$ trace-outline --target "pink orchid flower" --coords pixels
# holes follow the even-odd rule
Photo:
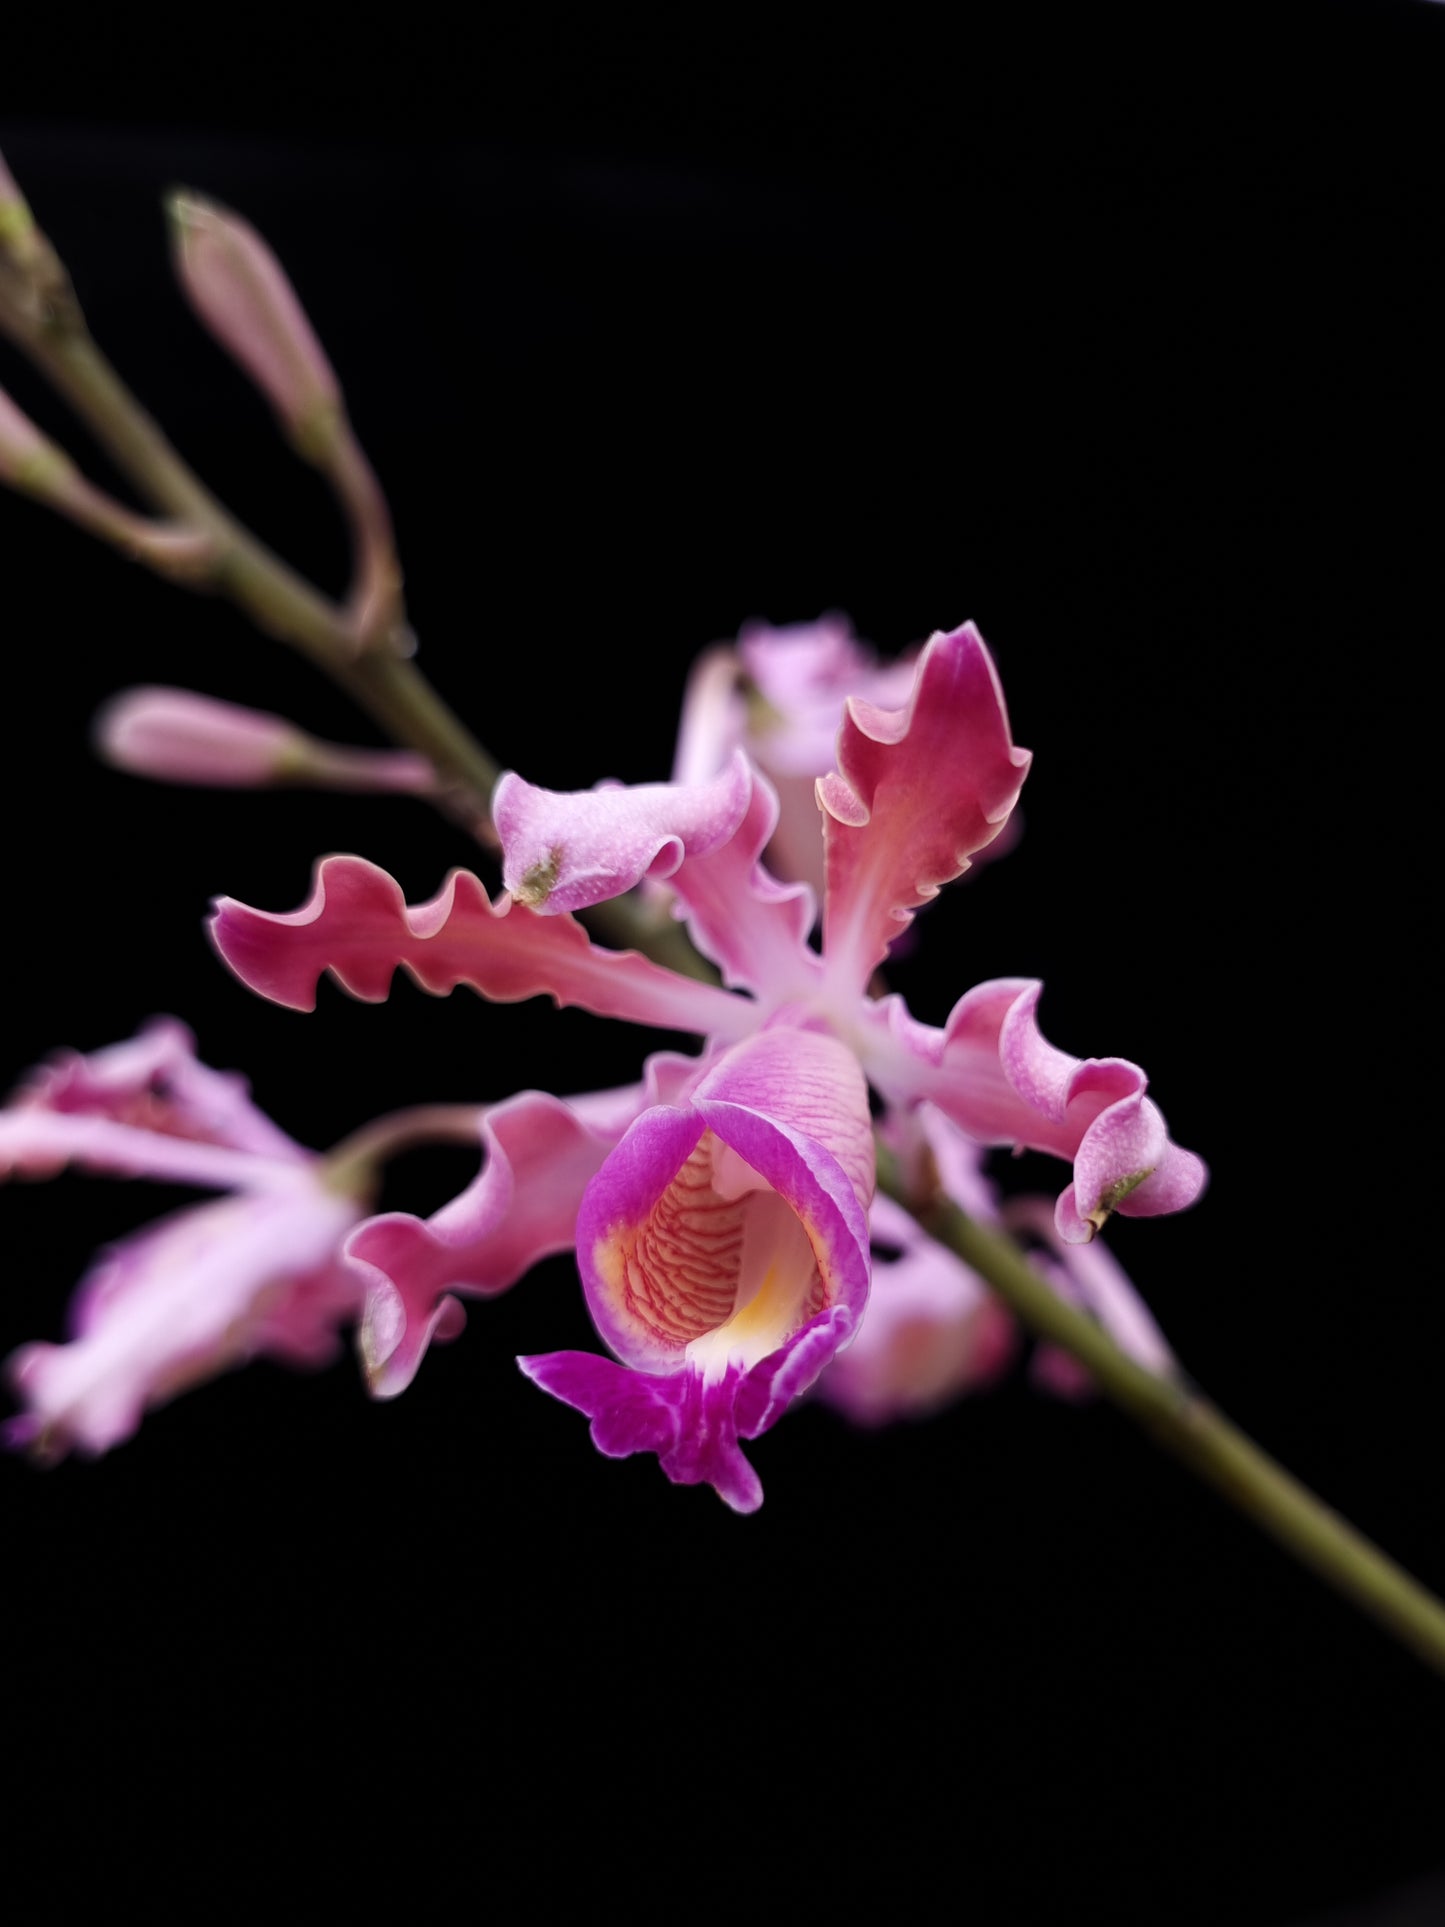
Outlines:
[[[49,1177],[70,1162],[98,1171],[218,1188],[232,1195],[178,1211],[104,1252],[71,1301],[69,1342],[25,1346],[8,1360],[7,1374],[25,1409],[6,1426],[7,1441],[54,1461],[72,1449],[96,1456],[134,1433],[144,1413],[190,1385],[261,1354],[308,1367],[326,1362],[337,1349],[338,1328],[359,1314],[361,1286],[341,1259],[342,1240],[364,1214],[364,1201],[327,1185],[319,1158],[283,1134],[249,1099],[244,1081],[199,1063],[190,1034],[177,1021],[159,1018],[130,1041],[85,1056],[66,1052],[35,1071],[0,1116],[0,1172]]]
[[[437,995],[464,983],[499,1003],[547,992],[556,1002],[701,1036],[702,1056],[649,1067],[652,1090],[604,1099],[587,1148],[575,1132],[528,1130],[526,1167],[511,1159],[496,1188],[503,1202],[480,1208],[489,1175],[428,1223],[394,1219],[384,1239],[363,1226],[349,1246],[372,1265],[368,1293],[386,1342],[413,1372],[443,1293],[484,1270],[493,1226],[547,1215],[555,1238],[576,1200],[571,1233],[592,1314],[615,1359],[565,1352],[521,1361],[534,1380],[586,1413],[603,1453],[654,1452],[674,1482],[710,1482],[735,1510],[755,1509],[762,1489],[738,1442],[761,1435],[857,1333],[868,1294],[874,1170],[868,1084],[897,1111],[930,1103],[974,1145],[1030,1146],[1071,1160],[1074,1173],[1052,1217],[1060,1245],[1086,1244],[1112,1209],[1142,1216],[1184,1208],[1204,1186],[1202,1162],[1172,1144],[1139,1067],[1117,1058],[1077,1060],[1045,1042],[1036,1025],[1037,983],[1004,979],[969,990],[941,1029],[917,1023],[898,997],[870,998],[871,974],[913,915],[1005,828],[1030,761],[1012,742],[994,665],[977,630],[970,624],[928,642],[899,708],[851,700],[838,735],[835,770],[818,782],[826,887],[821,955],[807,945],[814,900],[807,884],[779,884],[758,860],[779,821],[775,790],[740,750],[708,781],[555,794],[504,775],[492,799],[506,889],[494,904],[475,877],[455,871],[435,900],[409,908],[391,877],[356,856],[325,859],[303,908],[281,916],[222,901],[211,926],[218,951],[246,984],[279,1002],[310,1009],[324,971],[363,1000],[383,1000],[398,965]],[[725,985],[695,982],[641,956],[595,946],[572,914],[651,879],[667,880],[697,948],[720,968]]]

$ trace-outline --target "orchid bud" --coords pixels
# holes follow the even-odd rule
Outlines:
[[[314,738],[281,717],[175,688],[148,686],[123,691],[99,712],[94,727],[95,744],[102,758],[119,769],[161,781],[236,788],[291,784],[360,791],[385,791],[426,794],[436,788],[433,770],[425,758],[406,752],[365,750],[329,744]]]
[[[247,221],[215,203],[188,192],[173,192],[168,198],[175,269],[186,296],[205,325],[268,397],[290,437],[310,457],[328,445],[343,407],[339,383],[287,277],[271,249]]]

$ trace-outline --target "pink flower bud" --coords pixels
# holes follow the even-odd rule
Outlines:
[[[147,685],[122,692],[99,713],[94,730],[97,752],[113,766],[157,780],[223,787],[246,787],[290,783],[351,790],[429,793],[435,786],[434,772],[425,758],[405,752],[358,749],[320,742],[283,718],[178,689]]]
[[[230,211],[188,192],[169,196],[175,268],[185,294],[206,326],[267,396],[290,434],[305,443],[324,435],[328,421],[341,411],[339,383],[290,283],[271,249],[249,223]]]

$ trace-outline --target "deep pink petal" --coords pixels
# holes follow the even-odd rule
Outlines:
[[[608,785],[584,792],[556,792],[534,787],[510,771],[500,778],[493,795],[493,819],[502,842],[504,885],[521,904],[552,914],[574,911],[622,894],[646,877],[671,878],[686,855],[704,855],[735,834],[748,805],[751,775],[740,752],[710,782],[686,787],[672,784]]]
[[[332,856],[317,864],[310,899],[293,914],[265,913],[222,898],[211,921],[211,937],[227,965],[254,991],[295,1009],[313,1009],[318,979],[328,970],[349,993],[371,1003],[385,1000],[396,968],[403,966],[423,989],[443,996],[462,983],[501,1003],[549,993],[555,1001],[644,1024],[733,1038],[751,1030],[757,1018],[748,1002],[718,987],[681,977],[635,952],[614,952],[592,944],[581,926],[567,916],[539,916],[505,898],[494,907],[480,882],[467,871],[452,871],[437,898],[409,908],[397,883],[382,869],[356,856]]]
[[[824,950],[833,982],[860,988],[917,909],[966,867],[971,854],[991,841],[1007,822],[1030,764],[1030,754],[1012,745],[1002,692],[990,654],[972,623],[932,638],[922,654],[907,708],[889,711],[855,699],[849,702],[838,746],[838,770],[818,781],[818,797],[825,814],[827,877]]]
[[[1208,1178],[1200,1158],[1172,1143],[1141,1068],[1124,1058],[1077,1059],[1049,1044],[1038,1030],[1035,1013],[1042,986],[1031,980],[1003,979],[978,986],[959,1000],[942,1031],[916,1023],[896,997],[868,1006],[862,1042],[869,1075],[892,1103],[927,1098],[976,1142],[1042,1149],[1074,1162],[1074,1177],[1055,1207],[1057,1228],[1066,1242],[1085,1243],[1113,1209],[1137,1217],[1179,1210],[1198,1199]]]

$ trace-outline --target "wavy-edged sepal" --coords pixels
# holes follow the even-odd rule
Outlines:
[[[543,1389],[590,1417],[593,1442],[606,1457],[621,1458],[637,1452],[655,1452],[668,1479],[677,1484],[710,1484],[734,1512],[749,1513],[760,1507],[763,1495],[760,1479],[739,1448],[735,1406],[741,1372],[735,1369],[714,1383],[690,1367],[671,1374],[645,1374],[592,1354],[565,1352],[519,1358],[520,1369]]]
[[[493,819],[502,844],[504,885],[521,904],[552,914],[571,912],[623,894],[646,877],[669,879],[687,856],[704,855],[733,836],[744,817],[751,789],[747,760],[736,750],[718,776],[699,784],[602,785],[590,791],[556,792],[530,785],[512,771],[503,774],[492,796]]]
[[[971,854],[991,842],[1007,822],[1030,764],[1030,752],[1013,746],[1001,687],[990,653],[974,626],[968,623],[948,634],[936,634],[924,649],[906,708],[888,711],[856,698],[849,701],[838,741],[838,769],[818,781],[817,795],[824,814],[827,882],[823,949],[834,983],[860,988],[917,909],[966,868]]]
[[[587,1184],[656,1083],[633,1088],[631,1104],[599,1128],[562,1100],[543,1092],[526,1091],[490,1109],[479,1119],[484,1165],[469,1186],[427,1220],[399,1211],[368,1219],[349,1238],[345,1254],[364,1282],[366,1298],[359,1339],[362,1362],[373,1395],[392,1398],[410,1383],[430,1341],[461,1329],[461,1308],[444,1296],[453,1290],[486,1297],[507,1289],[543,1257],[573,1247],[578,1207]]]
[[[368,1002],[385,1001],[396,969],[402,966],[425,991],[444,996],[463,983],[493,1001],[512,1002],[547,993],[557,1002],[644,1024],[732,1038],[746,1033],[756,1021],[751,1005],[725,990],[682,977],[636,952],[615,952],[592,944],[584,929],[568,916],[540,916],[505,897],[494,907],[477,877],[463,870],[452,871],[435,899],[408,907],[400,887],[386,871],[360,857],[338,854],[316,864],[311,896],[293,913],[267,913],[221,898],[209,925],[212,940],[227,966],[250,988],[276,1002],[301,1010],[314,1009],[317,982],[328,970],[351,995]]]
[[[1174,1144],[1139,1066],[1121,1058],[1078,1059],[1048,1043],[1037,1026],[1036,1011],[1042,987],[1036,980],[1002,979],[979,985],[959,1000],[942,1031],[916,1022],[896,997],[870,1007],[864,1053],[871,1077],[892,1101],[927,1098],[976,1142],[1039,1149],[1073,1161],[1074,1180],[1061,1194],[1054,1213],[1058,1234],[1068,1243],[1086,1243],[1114,1209],[1132,1217],[1181,1211],[1200,1197],[1209,1175],[1202,1159]]]

